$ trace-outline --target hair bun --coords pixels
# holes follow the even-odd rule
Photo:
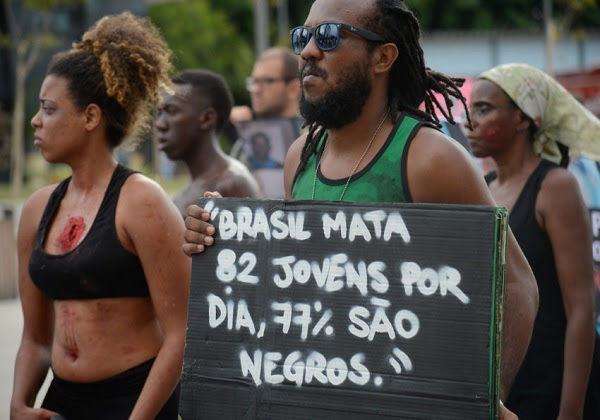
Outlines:
[[[124,12],[119,14],[104,17],[97,22],[82,36],[81,41],[73,43],[71,51],[59,57],[52,65],[52,71],[68,78],[74,87],[74,94],[82,105],[93,103],[101,104],[105,114],[113,114],[112,120],[122,120],[112,137],[118,142],[126,135],[137,130],[138,126],[147,126],[151,118],[150,107],[158,103],[165,86],[170,85],[171,51],[159,31],[148,18],[136,16],[129,12]],[[122,109],[112,109],[111,100]]]
[[[102,53],[104,49],[102,43],[97,40],[86,39],[80,42],[74,42],[72,45],[73,49],[77,50],[90,52],[99,58]]]

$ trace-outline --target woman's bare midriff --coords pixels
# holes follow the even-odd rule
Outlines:
[[[52,368],[55,374],[62,379],[74,382],[93,382],[109,378],[140,364],[156,356],[162,343],[162,334],[149,298],[128,298],[110,298],[90,300],[58,300],[54,302],[55,324],[52,349]]]

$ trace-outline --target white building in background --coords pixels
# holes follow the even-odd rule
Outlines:
[[[497,65],[510,62],[526,63],[546,71],[546,52],[545,37],[543,33],[527,33],[510,31],[505,33],[475,32],[442,32],[429,34],[422,33],[421,42],[425,55],[427,66],[437,71],[452,75],[475,76],[485,70]],[[587,33],[583,39],[566,38],[557,40],[555,44],[554,55],[554,69],[556,74],[583,70],[593,67],[600,66],[600,32]]]

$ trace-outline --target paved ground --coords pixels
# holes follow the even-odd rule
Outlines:
[[[0,419],[9,419],[10,398],[11,400],[15,356],[19,345],[23,321],[19,299],[0,299],[0,341],[2,344],[0,346]]]

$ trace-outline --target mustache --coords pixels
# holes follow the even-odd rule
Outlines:
[[[328,76],[327,72],[316,65],[314,61],[307,61],[302,67],[300,71],[300,79],[302,80],[303,77],[307,75],[312,75],[317,76],[325,80]]]

